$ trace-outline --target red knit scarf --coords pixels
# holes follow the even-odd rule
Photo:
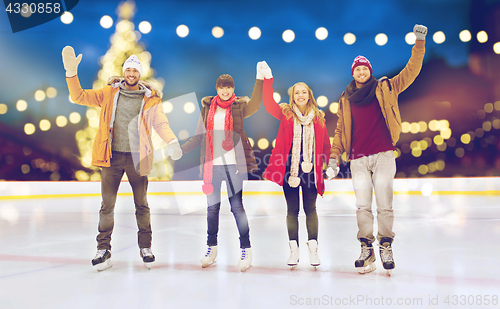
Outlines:
[[[206,126],[207,132],[207,137],[205,153],[204,174],[203,179],[204,183],[202,187],[204,194],[208,195],[213,192],[212,180],[213,164],[213,141],[214,121],[214,117],[217,107],[218,106],[224,109],[226,109],[224,125],[224,131],[225,137],[222,143],[223,150],[230,151],[235,146],[232,139],[233,123],[233,118],[230,106],[236,99],[234,92],[232,96],[228,101],[222,101],[218,95],[211,100],[211,103],[207,118]]]

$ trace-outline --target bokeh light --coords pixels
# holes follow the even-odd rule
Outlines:
[[[212,28],[212,35],[216,38],[221,38],[224,34],[224,30],[220,27],[216,26]]]
[[[472,36],[469,30],[464,30],[459,33],[459,37],[462,42],[469,42],[471,40]]]
[[[282,35],[283,40],[288,43],[292,42],[295,38],[295,33],[291,30],[287,29],[289,30],[285,30]]]
[[[183,25],[179,25],[176,30],[177,35],[182,38],[186,37],[189,33],[189,28],[185,25],[181,24]]]
[[[106,15],[104,15],[100,20],[100,24],[103,28],[108,29],[113,26],[113,20],[110,16]]]
[[[382,33],[378,34],[377,34],[375,38],[375,41],[377,45],[381,46],[385,45],[388,41],[388,38],[386,34]]]
[[[328,99],[327,97],[322,95],[322,96],[317,97],[317,100],[316,100],[319,107],[323,107],[322,108],[328,105]]]
[[[345,44],[350,45],[354,44],[356,41],[356,36],[354,34],[350,33],[346,33],[343,38],[343,39],[345,43]]]
[[[24,100],[18,100],[16,104],[16,106],[17,110],[21,112],[26,110],[27,108],[27,102]]]
[[[60,19],[62,23],[67,24],[68,24],[72,23],[74,18],[72,13],[68,12],[70,11],[66,11],[61,15]]]
[[[488,35],[485,31],[481,31],[477,33],[477,38],[478,42],[482,43],[486,43],[488,40]]]
[[[145,34],[149,33],[152,29],[152,28],[151,24],[147,21],[143,21],[139,24],[138,28],[141,33]]]
[[[261,30],[257,27],[251,27],[248,33],[249,37],[253,40],[256,40],[260,38],[261,36]]]
[[[328,30],[322,26],[315,31],[315,35],[318,40],[325,40],[328,36]]]
[[[266,138],[263,138],[259,139],[257,144],[258,148],[262,149],[263,150],[267,149],[269,146],[269,142]]]
[[[441,44],[445,42],[446,38],[445,34],[441,31],[434,32],[433,39],[436,44]]]

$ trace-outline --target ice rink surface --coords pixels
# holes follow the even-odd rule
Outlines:
[[[157,259],[150,270],[145,268],[139,255],[134,207],[128,183],[122,183],[115,211],[115,227],[112,240],[112,268],[98,273],[90,264],[95,254],[98,216],[100,205],[99,183],[20,183],[0,183],[0,308],[387,308],[500,308],[500,248],[500,180],[496,178],[470,179],[396,180],[394,189],[395,239],[393,246],[396,268],[389,277],[381,265],[377,247],[376,271],[363,275],[357,273],[354,264],[360,253],[351,180],[328,181],[326,196],[318,198],[320,266],[315,270],[309,264],[305,220],[302,210],[300,220],[300,262],[296,269],[290,270],[286,263],[289,251],[286,224],[286,204],[279,187],[269,182],[250,182],[245,186],[244,203],[249,219],[254,266],[242,274],[237,266],[239,255],[239,241],[235,222],[226,199],[221,208],[218,254],[215,264],[203,269],[200,262],[206,247],[206,198],[196,191],[201,182],[150,182],[149,199],[152,215],[153,241],[152,249]]]

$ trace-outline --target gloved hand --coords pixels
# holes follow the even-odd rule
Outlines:
[[[81,54],[77,57],[75,56],[75,52],[72,46],[67,46],[65,47],[64,47],[62,52],[62,56],[64,67],[66,71],[66,77],[72,77],[78,74],[77,73],[78,66],[82,58],[82,54]]]
[[[261,61],[263,62],[258,62],[257,67],[257,79],[265,79],[263,78],[269,79],[273,78],[271,70],[266,61]]]
[[[416,40],[420,40],[425,41],[425,39],[427,32],[427,27],[425,26],[416,24],[414,27],[413,32],[415,34]]]
[[[328,167],[326,171],[327,176],[329,180],[335,178],[338,174],[340,170],[339,166],[336,159],[334,158],[330,158],[329,160]]]
[[[167,154],[174,160],[178,160],[182,157],[183,153],[181,148],[180,147],[178,140],[175,139],[168,143],[168,145]]]

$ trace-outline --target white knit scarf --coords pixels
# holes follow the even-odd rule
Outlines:
[[[298,176],[300,156],[300,144],[302,141],[303,155],[303,162],[301,163],[302,171],[305,173],[309,173],[312,169],[313,165],[312,162],[314,142],[314,126],[313,119],[315,115],[314,110],[311,109],[309,113],[304,116],[295,104],[292,109],[297,116],[297,118],[294,117],[293,139],[292,148],[292,154],[290,172],[290,176],[288,180],[289,187],[298,187],[300,184],[300,179]],[[302,125],[303,127],[303,137],[302,134]]]

